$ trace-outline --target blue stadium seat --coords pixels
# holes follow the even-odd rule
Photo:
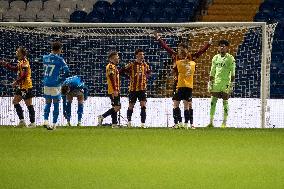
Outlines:
[[[85,20],[87,15],[88,14],[84,11],[77,10],[79,11],[74,11],[70,16],[70,22],[85,22]]]
[[[137,5],[133,5],[135,6],[128,7],[128,11],[133,12],[131,13],[136,15],[136,17],[140,17],[144,11],[145,10],[141,7]]]
[[[106,15],[105,20],[108,22],[120,22],[120,20],[126,9],[126,7],[125,3],[118,1],[114,1],[116,2],[113,2],[109,8],[109,13]]]
[[[93,11],[95,11],[100,14],[105,15],[108,13],[111,6],[109,2],[108,1],[104,1],[100,0],[101,1],[97,1],[93,6]]]
[[[104,22],[104,18],[94,15],[90,15],[92,16],[87,16],[86,21],[86,22],[93,23],[103,23]]]
[[[269,21],[273,20],[273,16],[266,13],[260,12],[258,12],[254,17],[254,21],[259,22],[271,22]]]
[[[151,13],[148,12],[144,14],[140,17],[139,22],[146,23],[155,22],[156,19],[155,16]]]
[[[135,14],[138,14],[135,12],[130,11],[126,11],[122,18],[121,19],[122,22],[134,23],[138,22],[140,16]]]
[[[273,11],[274,9],[274,3],[266,1],[262,3],[259,7],[259,12],[263,12],[269,10],[269,11]]]
[[[115,0],[115,2],[120,3],[126,4],[131,3],[134,1],[132,0]]]

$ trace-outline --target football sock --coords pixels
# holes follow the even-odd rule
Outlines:
[[[223,102],[224,116],[223,123],[226,123],[228,115],[229,108],[228,101],[228,100],[223,100]]]
[[[214,122],[213,121],[216,108],[216,105],[218,98],[212,96],[211,99],[210,115],[210,123]]]
[[[188,122],[190,118],[190,111],[188,110],[184,110],[184,113],[185,123],[189,123]]]
[[[178,124],[179,120],[179,118],[180,108],[174,108],[173,111],[173,116],[175,125],[176,124]]]
[[[110,115],[111,115],[115,112],[114,108],[112,108],[108,110],[101,116],[104,118],[105,118]]]
[[[193,108],[189,109],[189,117],[190,123],[192,126],[193,122],[193,109],[191,109]]]
[[[181,123],[182,121],[181,110],[178,106],[177,110],[178,109],[177,111],[178,115],[177,113],[178,121],[179,122]]]
[[[55,102],[54,104],[53,102],[54,107],[53,114],[53,124],[56,124],[57,122],[57,121],[59,114],[59,102]]]
[[[79,103],[78,106],[77,115],[78,113],[78,122],[82,122],[81,121],[82,118],[84,105]]]
[[[23,120],[24,119],[23,112],[22,108],[20,104],[15,104],[14,106],[16,110],[18,116],[20,120]]]
[[[146,117],[146,107],[144,106],[142,107],[141,108],[141,114],[140,112],[141,119],[141,123],[145,123]]]
[[[131,121],[132,116],[133,112],[133,109],[128,109],[127,112],[127,117],[128,121]]]
[[[44,120],[48,120],[51,106],[51,103],[46,103],[44,109]]]
[[[117,118],[117,112],[113,111],[111,115],[112,120],[112,124],[117,124],[118,123]]]
[[[30,121],[31,123],[35,123],[35,111],[33,105],[31,105],[26,108],[28,108]]]

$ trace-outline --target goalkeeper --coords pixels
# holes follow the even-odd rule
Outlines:
[[[222,128],[226,127],[229,108],[228,101],[231,91],[232,93],[234,78],[235,80],[235,61],[234,57],[230,54],[229,55],[228,50],[229,42],[226,40],[220,40],[218,44],[219,48],[218,47],[219,54],[215,55],[212,60],[212,64],[210,74],[210,79],[208,85],[208,89],[211,94],[211,99],[210,118],[210,122],[207,127],[214,127],[213,123],[216,106],[216,105],[218,98],[222,98],[223,100],[223,105],[224,115],[223,122],[221,126]]]
[[[87,101],[88,94],[88,90],[86,86],[82,80],[79,76],[71,76],[73,77],[69,77],[63,82],[61,90],[63,101],[63,110],[64,116],[67,120],[67,126],[71,126],[70,122],[71,116],[71,106],[73,98],[73,97],[77,97],[78,103],[78,108],[77,112],[78,116],[78,122],[77,126],[81,126],[81,121],[83,113],[83,104],[86,99]],[[67,98],[67,103],[66,101]]]

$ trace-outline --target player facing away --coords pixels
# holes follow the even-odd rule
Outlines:
[[[223,122],[221,126],[221,127],[225,128],[227,125],[227,120],[229,108],[228,101],[231,91],[232,93],[233,84],[235,77],[235,67],[236,67],[234,58],[230,53],[229,55],[228,50],[229,42],[226,40],[220,40],[218,44],[219,46],[219,54],[215,55],[212,60],[212,64],[210,74],[210,79],[208,83],[208,89],[210,93],[211,91],[211,99],[210,118],[210,122],[207,127],[214,127],[213,123],[216,106],[216,105],[218,98],[222,98],[223,100],[223,105],[224,115]]]
[[[63,96],[63,109],[64,115],[67,120],[67,126],[71,126],[70,120],[71,118],[71,106],[73,99],[73,97],[76,97],[78,101],[78,108],[77,112],[78,116],[78,121],[77,126],[81,126],[82,114],[83,116],[84,101],[87,100],[88,95],[88,91],[87,87],[83,81],[82,81],[81,77],[77,76],[71,76],[73,77],[68,77],[63,83],[61,89],[61,93]],[[66,101],[67,98],[67,103]]]
[[[23,111],[21,105],[19,104],[22,99],[23,99],[28,109],[29,113],[30,123],[27,127],[35,127],[35,113],[32,101],[33,96],[32,89],[31,71],[30,64],[26,56],[27,56],[27,50],[23,47],[19,47],[16,51],[16,55],[18,59],[18,61],[17,66],[14,66],[6,62],[2,61],[1,60],[1,65],[10,70],[17,72],[18,77],[12,84],[13,87],[16,88],[15,93],[13,100],[13,103],[20,121],[18,125],[18,127],[22,127],[26,126],[26,124],[24,118]]]
[[[110,52],[108,56],[108,63],[106,67],[106,73],[108,88],[108,94],[111,100],[111,103],[112,107],[103,114],[99,116],[98,117],[98,125],[102,125],[103,119],[110,115],[111,115],[112,121],[112,128],[118,128],[117,113],[120,109],[121,108],[120,99],[120,84],[119,71],[117,67],[117,65],[120,61],[118,53],[114,51],[115,52]]]
[[[185,43],[179,43],[177,49],[179,50],[176,52],[165,43],[165,42],[156,31],[154,35],[163,49],[164,49],[171,55],[173,64],[173,68],[176,67],[176,62],[183,59],[187,58],[187,61],[194,61],[198,59],[203,53],[205,53],[212,43],[212,38],[210,38],[209,42],[205,44],[202,48],[197,51],[199,52],[191,53],[190,50],[189,46],[184,44]],[[173,97],[172,99],[174,104],[173,113],[173,115],[177,118],[173,119],[175,120],[175,125],[176,127],[179,122],[182,126],[182,122],[181,111],[179,107],[180,106],[175,106],[180,103],[177,101],[181,100],[178,97],[177,92],[178,77],[178,73],[177,69],[173,69],[172,71],[174,76],[173,93]],[[190,102],[189,105],[190,119],[190,123],[193,129],[193,115],[192,102]],[[185,118],[187,113],[187,109],[184,109],[184,116]],[[185,56],[183,53],[181,53],[185,51],[188,53]]]
[[[68,73],[69,73],[69,69],[63,58],[59,56],[61,54],[62,50],[62,44],[59,42],[53,42],[51,46],[52,46],[52,50],[50,54],[46,55],[43,56],[44,74],[43,85],[44,83],[44,96],[45,100],[44,115],[44,126],[48,129],[56,129],[56,125],[59,114],[59,103],[61,96],[61,86],[62,80],[67,77]],[[53,120],[52,125],[49,125],[48,121],[51,105],[52,102],[54,107],[53,112]],[[60,78],[60,73],[63,68],[64,72],[64,78]]]
[[[193,125],[193,116],[192,101],[193,79],[196,67],[196,63],[188,58],[188,52],[187,45],[185,44],[179,44],[183,48],[178,48],[178,52],[180,59],[176,61],[174,66],[173,68],[177,74],[177,82],[176,91],[173,97],[174,101],[173,106],[173,116],[175,125],[174,128],[178,128],[182,127],[196,129]],[[179,124],[180,114],[180,110],[179,105],[181,100],[183,101],[184,105],[184,117],[185,121],[183,126],[180,122]],[[188,125],[188,121],[190,121],[190,125]]]
[[[135,54],[136,60],[133,61],[128,64],[122,69],[121,68],[121,73],[124,74],[128,75],[130,79],[129,86],[129,106],[127,111],[128,127],[132,127],[131,122],[133,111],[134,106],[137,100],[138,99],[140,103],[141,110],[140,114],[141,118],[141,127],[145,129],[146,113],[146,105],[147,97],[146,93],[147,85],[147,79],[149,76],[151,72],[149,66],[145,61],[144,56],[144,51],[141,49],[136,49]]]

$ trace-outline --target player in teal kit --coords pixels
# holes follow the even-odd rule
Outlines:
[[[63,80],[68,76],[69,70],[69,69],[63,58],[60,55],[62,51],[62,44],[59,42],[53,42],[52,45],[52,51],[50,54],[46,55],[43,56],[44,74],[43,85],[44,83],[44,96],[46,103],[45,102],[44,113],[44,125],[46,128],[51,130],[56,129],[56,125],[59,114],[59,102],[61,98],[61,94],[60,93],[62,80]],[[53,124],[49,125],[48,121],[52,101],[54,106],[53,111]],[[60,73],[62,69],[64,72],[64,74],[63,78],[60,77]]]
[[[226,40],[220,40],[218,44],[219,46],[219,54],[215,55],[212,60],[212,64],[210,74],[210,79],[208,85],[208,89],[211,94],[211,99],[210,118],[210,122],[207,127],[214,127],[213,123],[216,106],[216,105],[218,98],[222,98],[223,100],[223,105],[224,115],[223,122],[221,126],[221,127],[225,128],[227,125],[228,109],[229,111],[228,101],[231,91],[232,93],[234,78],[235,80],[235,60],[233,56],[231,54],[227,53],[228,51],[229,42]]]
[[[88,91],[87,87],[83,81],[82,81],[81,77],[77,76],[71,76],[73,77],[68,77],[63,83],[62,85],[61,92],[63,100],[63,109],[64,115],[67,120],[67,126],[71,126],[70,120],[71,118],[71,106],[73,99],[73,97],[76,97],[78,101],[78,108],[77,112],[78,116],[78,122],[77,126],[81,126],[81,121],[83,113],[83,111],[84,101],[87,100],[88,95]],[[67,98],[67,103],[66,101]]]

